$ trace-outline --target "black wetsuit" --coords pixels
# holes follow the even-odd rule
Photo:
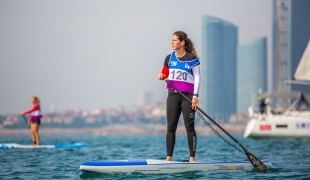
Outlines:
[[[168,90],[168,94],[166,107],[167,121],[166,147],[167,149],[167,156],[172,156],[173,154],[174,147],[175,143],[175,134],[180,115],[183,114],[184,124],[186,129],[190,154],[191,157],[195,157],[196,148],[197,140],[196,133],[194,128],[194,124],[195,112],[191,107],[191,103],[190,103],[178,93],[174,91],[170,90]],[[187,52],[183,57],[179,58],[177,58],[181,61],[188,61],[196,59],[196,57],[191,53]],[[167,67],[170,59],[170,55],[168,55],[165,60],[164,65]],[[182,94],[184,94],[191,100],[194,94],[185,92]]]

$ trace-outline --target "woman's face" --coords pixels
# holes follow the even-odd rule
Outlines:
[[[178,50],[184,47],[184,43],[186,43],[184,41],[180,41],[176,35],[173,35],[172,38],[172,43],[171,41],[172,45],[172,49],[174,50]]]
[[[32,104],[35,104],[35,100],[36,99],[32,98],[30,100]]]

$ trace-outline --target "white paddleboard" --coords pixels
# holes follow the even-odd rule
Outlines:
[[[0,144],[0,149],[7,149],[24,148],[78,148],[87,147],[87,145],[82,143],[77,143],[61,144],[45,145],[25,145],[13,143],[8,143],[4,144]]]
[[[143,159],[141,160],[121,160],[99,161],[95,161],[85,162],[80,165],[80,170],[84,173],[94,172],[97,173],[132,173],[137,172],[145,174],[161,174],[178,173],[190,171],[212,171],[235,170],[250,170],[254,168],[250,161],[223,162],[184,162],[170,161],[147,159]],[[268,167],[272,167],[272,163],[267,160],[262,160],[266,165]]]

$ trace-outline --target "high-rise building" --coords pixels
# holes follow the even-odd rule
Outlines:
[[[151,104],[153,101],[153,93],[144,91],[139,91],[138,94],[138,105],[140,105]]]
[[[310,17],[310,0],[273,0],[273,58],[272,87],[272,91],[299,91],[310,92],[310,88],[305,86],[299,86],[287,84],[284,82],[287,80],[291,80],[295,72],[299,62],[306,47],[310,37],[310,20],[307,19]]]
[[[252,98],[258,98],[254,95],[256,95],[260,89],[264,93],[267,89],[267,39],[268,38],[264,37],[245,43],[238,45],[237,58],[237,112],[241,112],[246,113],[248,112],[248,108],[252,102],[257,102]]]
[[[214,119],[227,121],[232,113],[236,113],[236,56],[238,40],[238,28],[233,24],[215,17],[209,16],[203,16],[202,27],[202,44],[201,67],[201,85],[200,92],[201,98],[199,98],[202,108]]]

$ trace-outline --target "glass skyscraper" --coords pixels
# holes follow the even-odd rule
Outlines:
[[[310,92],[310,88],[306,86],[299,86],[286,84],[284,81],[292,79],[295,72],[298,64],[306,47],[310,37],[310,20],[308,19],[310,16],[310,0],[273,0],[273,59],[272,88],[273,91],[299,91]]]
[[[215,17],[209,16],[203,16],[202,29],[202,45],[201,68],[201,86],[200,90],[201,98],[199,98],[201,106],[210,116],[219,121],[227,121],[232,113],[236,113],[236,57],[238,38],[238,28],[233,24]]]
[[[256,95],[260,88],[264,93],[267,89],[267,37],[256,39],[250,42],[242,44],[238,46],[237,59],[237,112],[247,113],[252,100],[258,97],[254,95]]]

